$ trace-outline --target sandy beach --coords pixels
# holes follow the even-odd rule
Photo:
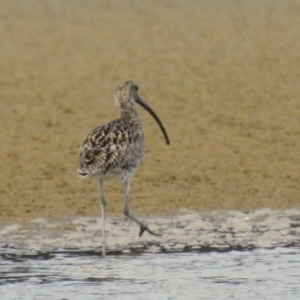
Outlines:
[[[300,207],[299,175],[300,171],[300,2],[291,0],[283,1],[173,1],[169,0],[83,1],[14,1],[2,0],[0,6],[0,119],[1,137],[0,158],[1,162],[0,183],[0,223],[31,221],[37,218],[50,220],[80,217],[96,217],[100,215],[97,182],[77,178],[76,171],[79,147],[89,132],[96,127],[118,117],[118,110],[111,95],[120,81],[130,79],[138,83],[140,94],[160,116],[170,136],[171,145],[167,146],[157,124],[142,108],[138,108],[143,122],[146,144],[145,159],[132,180],[130,208],[137,215],[166,215],[180,213],[181,208],[202,212],[216,210],[294,209]],[[108,216],[122,217],[122,188],[118,182],[107,180],[104,184]]]

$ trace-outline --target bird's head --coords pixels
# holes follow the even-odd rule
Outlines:
[[[125,109],[134,107],[135,101],[136,103],[139,98],[138,93],[138,85],[136,84],[132,81],[122,81],[118,86],[115,91],[114,96],[116,102],[119,107]]]
[[[138,95],[138,85],[132,81],[122,81],[115,90],[114,97],[121,110],[126,111],[134,109],[135,103],[137,103],[140,105],[151,114],[154,119],[155,119],[163,133],[167,144],[170,144],[170,142],[166,131],[162,123],[159,118],[149,105]]]

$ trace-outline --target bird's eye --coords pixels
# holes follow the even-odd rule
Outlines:
[[[136,84],[134,87],[136,90],[137,92],[138,90],[138,86]]]

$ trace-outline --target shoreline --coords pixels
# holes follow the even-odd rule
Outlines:
[[[106,223],[107,249],[108,255],[138,253],[148,253],[189,252],[247,250],[252,250],[257,248],[294,247],[300,247],[300,209],[280,210],[263,209],[246,213],[235,211],[198,213],[194,211],[187,211],[181,215],[166,217],[150,217],[143,219],[153,231],[161,233],[163,237],[156,237],[146,234],[139,238],[138,234],[139,228],[134,222],[115,218],[107,218]],[[58,251],[79,253],[89,251],[101,253],[101,219],[81,217],[57,222],[49,222],[42,218],[38,218],[26,224],[21,225],[17,223],[6,225],[0,229],[0,252],[18,251],[49,252],[54,252]]]

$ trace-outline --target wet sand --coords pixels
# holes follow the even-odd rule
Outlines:
[[[106,254],[111,255],[138,253],[203,252],[228,252],[234,250],[273,249],[277,247],[290,247],[299,248],[300,242],[299,238],[300,228],[300,209],[276,210],[266,208],[260,210],[245,212],[229,210],[225,212],[211,211],[203,213],[181,209],[181,215],[162,217],[149,217],[144,220],[152,230],[162,235],[158,237],[145,233],[142,237],[138,237],[139,227],[131,221],[125,221],[118,218],[106,218]],[[49,222],[43,218],[38,218],[24,224],[12,223],[2,227],[0,231],[0,254],[22,255],[24,251],[30,253],[34,256],[61,251],[65,253],[70,252],[81,254],[86,253],[102,255],[101,219],[97,217],[77,217],[59,221]]]
[[[0,117],[1,139],[0,156],[2,169],[0,175],[0,222],[22,222],[41,217],[49,220],[81,216],[94,217],[99,215],[97,182],[76,178],[78,150],[87,133],[97,126],[117,117],[118,113],[112,97],[113,90],[121,80],[132,79],[139,84],[141,96],[147,100],[162,119],[171,139],[171,145],[167,147],[156,122],[140,108],[146,139],[146,153],[144,161],[133,179],[131,191],[131,209],[136,215],[159,214],[176,214],[182,207],[199,211],[231,209],[246,210],[268,207],[275,209],[299,208],[300,135],[300,5],[298,1],[187,1],[183,2],[165,1],[42,1],[3,1],[0,5]],[[105,192],[108,203],[107,211],[110,216],[122,216],[122,188],[117,182],[105,182]]]

